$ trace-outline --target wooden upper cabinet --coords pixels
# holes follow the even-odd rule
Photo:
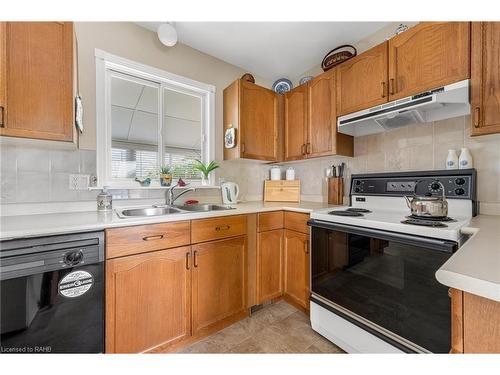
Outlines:
[[[500,22],[472,22],[471,55],[471,89],[472,135],[479,135],[496,133],[500,133]]]
[[[5,124],[6,106],[6,22],[0,22],[0,129],[4,128]]]
[[[73,111],[73,24],[69,22],[6,22],[0,28],[0,104],[3,108],[3,125],[0,129],[0,135],[62,141],[73,141],[74,132]]]
[[[236,128],[236,147],[229,149],[224,148],[224,159],[243,158],[270,161],[278,161],[279,157],[278,133],[279,129],[278,118],[278,99],[277,94],[270,90],[246,81],[238,80],[224,90],[224,132],[231,127]]]
[[[301,85],[286,93],[285,96],[285,113],[284,117],[285,125],[285,160],[296,160],[304,158],[306,154],[308,109],[308,94],[307,85]]]
[[[284,231],[284,294],[296,304],[307,310],[309,309],[309,235],[286,229]]]
[[[192,261],[192,322],[193,334],[197,334],[201,330],[206,329],[221,320],[244,311],[246,307],[247,290],[246,249],[246,237],[242,236],[229,239],[204,243],[192,246],[193,256]]]
[[[384,103],[388,101],[388,43],[385,42],[341,64],[336,68],[337,74],[337,115],[340,116]]]
[[[336,153],[336,118],[335,71],[333,69],[320,75],[309,82],[308,83],[308,142],[306,146],[306,151],[309,157],[329,155]]]
[[[145,351],[154,347],[182,340],[191,334],[190,314],[191,274],[187,261],[191,250],[187,247],[153,252],[109,260],[106,263],[106,353],[133,353]]]
[[[470,22],[423,22],[389,40],[389,100],[393,100],[466,79],[470,78]]]

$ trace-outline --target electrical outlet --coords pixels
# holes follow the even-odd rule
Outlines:
[[[69,189],[72,190],[87,190],[89,186],[90,176],[91,175],[81,174],[70,174],[69,177]]]

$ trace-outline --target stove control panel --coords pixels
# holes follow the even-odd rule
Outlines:
[[[475,174],[473,170],[468,170],[462,174],[456,171],[442,171],[443,175],[432,172],[433,175],[418,175],[418,171],[413,175],[407,172],[397,173],[388,173],[385,177],[380,174],[366,175],[352,175],[351,195],[367,195],[394,196],[413,195],[414,191],[417,195],[441,195],[444,186],[444,192],[447,198],[466,199],[475,199]]]

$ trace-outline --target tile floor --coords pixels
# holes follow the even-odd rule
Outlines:
[[[278,301],[254,313],[249,317],[228,327],[185,348],[181,349],[178,353],[343,353],[342,350],[311,329],[309,319],[307,315],[283,301]]]

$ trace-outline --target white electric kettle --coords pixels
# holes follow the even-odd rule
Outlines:
[[[239,187],[236,183],[232,182],[225,182],[221,184],[222,200],[224,205],[232,205],[237,203],[237,200],[239,192]]]

